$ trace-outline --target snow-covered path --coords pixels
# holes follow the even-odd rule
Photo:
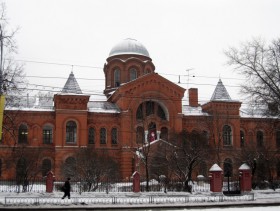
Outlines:
[[[195,193],[191,194],[182,192],[158,193],[159,192],[139,193],[98,193],[86,192],[81,194],[75,193],[71,193],[71,199],[61,199],[63,193],[59,192],[49,193],[16,193],[12,192],[0,193],[0,208],[32,208],[36,209],[45,208],[55,208],[59,209],[67,208],[84,209],[97,208],[101,209],[108,208],[112,209],[116,208],[125,210],[127,208],[134,208],[138,210],[158,210],[159,206],[161,210],[170,210],[171,208],[181,210],[187,209],[202,210],[208,209],[213,210],[226,210],[234,211],[238,209],[243,211],[252,210],[256,211],[260,210],[264,211],[269,209],[271,211],[280,210],[280,188],[275,191],[271,190],[257,191],[252,191],[254,198],[253,200],[246,198],[237,198],[237,200],[224,199],[219,201],[219,197],[210,193]]]

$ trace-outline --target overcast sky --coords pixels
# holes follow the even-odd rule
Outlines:
[[[280,0],[98,0],[6,0],[7,14],[11,27],[20,27],[16,37],[18,48],[16,59],[25,61],[25,71],[30,84],[47,85],[51,87],[37,86],[38,89],[57,90],[52,87],[63,87],[72,69],[83,91],[92,94],[101,93],[104,88],[104,74],[102,69],[112,47],[125,38],[134,38],[141,42],[147,49],[156,67],[156,72],[176,83],[181,79],[181,86],[185,88],[195,87],[199,89],[199,101],[203,103],[209,100],[220,77],[225,85],[232,99],[243,100],[238,91],[238,85],[242,81],[242,77],[233,72],[232,68],[225,65],[226,59],[223,53],[229,46],[236,46],[255,37],[261,37],[268,41],[279,37]],[[61,77],[62,79],[49,79],[44,77]],[[47,63],[70,64],[68,65],[56,65]],[[85,80],[81,78],[87,78],[93,80]],[[42,76],[40,78],[29,76]],[[192,77],[187,77],[188,72]],[[86,68],[81,66],[91,66]]]

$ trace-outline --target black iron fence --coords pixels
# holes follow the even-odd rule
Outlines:
[[[105,193],[114,192],[133,192],[133,180],[127,180],[103,181],[96,183],[88,181],[78,180],[80,181],[71,180],[71,192],[76,192],[80,193],[85,192],[101,192]],[[38,179],[36,180],[28,181],[20,183],[14,180],[0,180],[0,192],[46,192],[46,179]],[[185,182],[180,181],[176,180],[162,181],[158,181],[153,179],[148,182],[144,181],[140,181],[140,192],[183,192],[188,191]],[[210,185],[208,179],[203,181],[193,181],[189,182],[188,186],[192,192],[206,192],[210,191]],[[60,192],[64,182],[63,180],[55,180],[53,186],[53,192]]]
[[[192,192],[210,192],[210,184],[208,178],[201,181],[190,181],[186,186],[185,182],[180,181],[176,180],[162,181],[154,180],[149,180],[148,187],[146,181],[140,181],[140,192],[185,192],[190,190]],[[71,180],[71,192],[75,192],[79,193],[86,192],[98,192],[102,193],[119,192],[133,192],[133,180],[127,180],[103,181],[96,183],[87,181],[79,180],[80,181]],[[34,192],[41,193],[46,192],[46,179],[38,179],[30,181],[22,182],[18,182],[15,180],[0,180],[0,192]],[[240,192],[240,184],[239,180],[232,178],[224,178],[223,183],[223,192],[236,193]],[[276,189],[280,188],[280,181],[275,180],[272,182],[264,181],[257,183],[262,185],[253,186],[253,188],[262,189]],[[61,189],[65,181],[56,179],[53,185],[53,192],[61,192]]]
[[[223,180],[223,187],[222,189],[224,194],[240,194],[241,190],[240,189],[240,181],[238,177],[237,178],[229,177],[224,177]]]

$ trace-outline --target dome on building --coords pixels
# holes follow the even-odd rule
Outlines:
[[[109,57],[117,55],[132,54],[138,55],[142,55],[150,58],[149,53],[144,45],[135,39],[128,38],[123,40],[114,46],[111,50],[109,54]]]

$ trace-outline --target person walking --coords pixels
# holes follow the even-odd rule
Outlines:
[[[67,178],[67,179],[64,184],[63,187],[64,196],[61,198],[64,199],[67,195],[69,200],[70,198],[70,191],[71,187],[70,182],[70,178]]]

